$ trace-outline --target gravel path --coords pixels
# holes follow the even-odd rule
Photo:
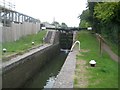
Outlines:
[[[96,35],[98,40],[100,43],[100,38],[101,40],[101,49],[105,50],[110,56],[113,60],[119,63],[120,63],[119,59],[120,57],[113,52],[109,46],[110,45],[105,44],[107,43],[103,37],[101,35],[97,34]]]
[[[58,75],[56,80],[53,86],[53,88],[73,88],[74,80],[74,75],[76,63],[76,54],[79,52],[76,50],[74,50],[68,54],[68,57],[67,57],[65,62],[59,74]]]
[[[102,47],[110,56],[112,59],[120,63],[119,59],[117,58],[120,58],[120,57],[117,57],[119,56],[115,54],[110,48],[107,44],[103,43],[101,44],[103,44]]]

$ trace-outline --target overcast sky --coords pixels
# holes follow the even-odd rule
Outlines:
[[[39,20],[42,22],[49,21],[47,22],[51,23],[53,22],[53,18],[55,18],[55,21],[58,21],[59,23],[64,22],[69,26],[78,26],[79,24],[79,19],[77,18],[82,12],[82,11],[86,9],[87,4],[87,0],[7,0],[5,1],[10,1],[14,3],[15,3],[16,6],[15,7],[17,11],[22,13],[25,14],[26,14],[35,18],[41,19]]]

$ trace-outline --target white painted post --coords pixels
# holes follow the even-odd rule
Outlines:
[[[0,78],[0,90],[2,90],[2,57],[1,59],[2,55],[2,31],[3,27],[2,29],[3,25],[0,21],[0,75],[1,73]]]
[[[3,25],[4,24],[0,23],[0,43],[2,43],[2,29]]]
[[[79,52],[80,50],[80,41],[76,41],[72,46],[72,47],[70,51],[72,51],[74,47],[78,42],[79,46]]]

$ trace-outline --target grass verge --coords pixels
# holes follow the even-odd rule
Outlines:
[[[43,31],[41,31],[36,34],[28,35],[24,37],[23,37],[18,40],[14,42],[7,42],[2,44],[2,48],[6,48],[7,50],[7,52],[5,53],[1,53],[3,54],[2,57],[5,57],[16,53],[20,53],[19,54],[24,52],[28,49],[38,45],[42,44],[43,37],[45,37],[47,31],[45,30]],[[32,45],[32,42],[34,42],[34,45]]]
[[[102,56],[100,55],[99,44],[99,43],[95,37],[95,36],[90,33],[86,31],[82,31],[80,32],[79,32],[76,38],[81,42],[81,49],[83,50],[87,50],[87,52],[80,52],[80,53],[77,57],[77,62],[76,60],[77,65],[76,68],[75,77],[79,77],[83,74],[84,74],[85,77],[87,77],[88,85],[87,85],[84,87],[81,88],[118,88],[118,63],[112,60],[109,55],[105,52],[103,52]],[[79,69],[81,70],[82,68],[79,68],[79,67],[78,63],[79,65],[80,60],[85,60],[86,62],[86,63],[83,68],[86,70],[86,74],[80,72]],[[81,79],[77,78],[75,78],[74,87],[75,88],[79,88],[75,86],[77,86],[81,87],[78,82],[82,82]],[[92,67],[89,65],[89,61],[92,59],[94,59],[97,63],[96,62],[96,67]]]

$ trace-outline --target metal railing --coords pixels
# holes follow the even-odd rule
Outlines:
[[[20,13],[16,11],[15,10],[15,5],[10,2],[5,1],[7,0],[1,0],[3,1],[0,0],[0,20],[3,24],[3,26],[10,26],[12,22],[13,23],[20,23],[27,22],[36,23],[40,23],[40,20],[34,18],[30,16],[26,15],[22,13]]]

